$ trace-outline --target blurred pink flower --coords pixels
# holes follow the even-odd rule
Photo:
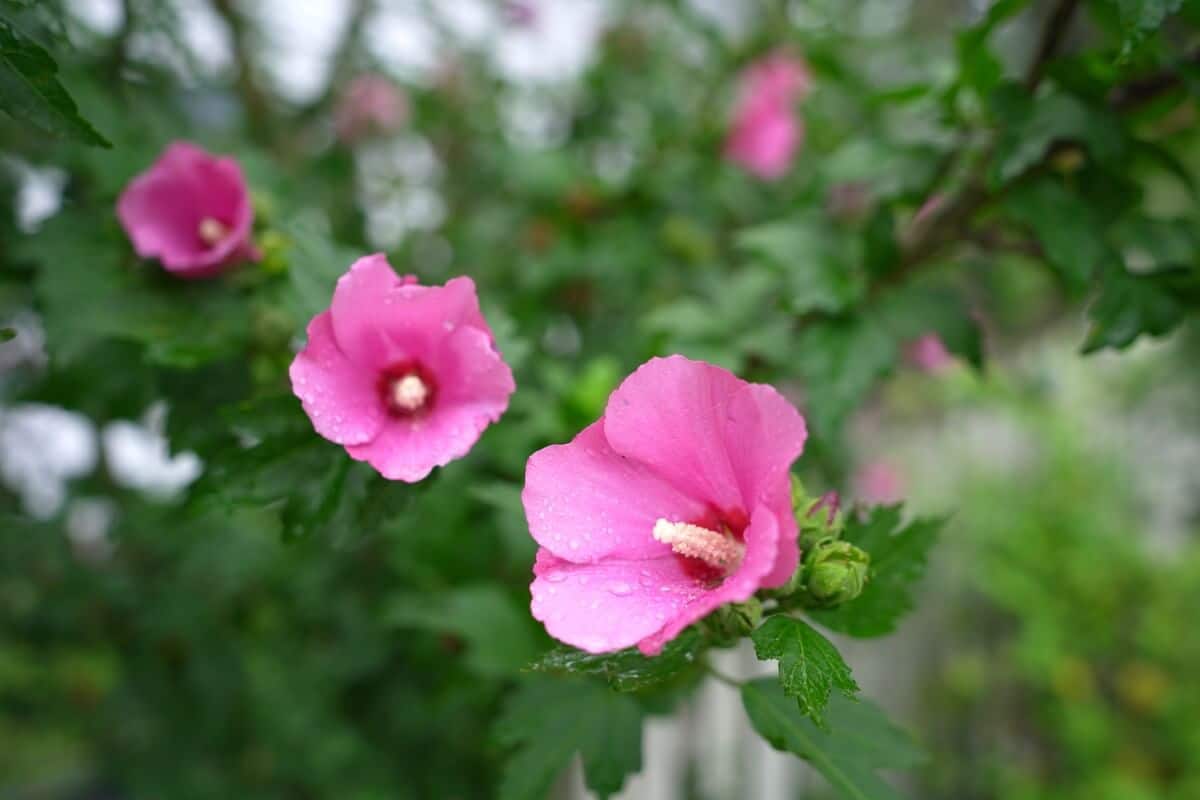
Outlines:
[[[868,505],[888,505],[900,502],[904,496],[904,483],[901,474],[891,465],[883,461],[876,460],[868,463],[859,469],[853,480],[859,500]]]
[[[171,144],[155,164],[132,180],[122,193],[117,204],[117,215],[139,256],[158,259],[168,271],[186,279],[212,276],[241,261],[256,260],[262,257],[250,240],[254,213],[242,170],[233,158],[213,156],[194,144],[180,141]]]
[[[795,112],[794,106],[808,91],[810,84],[809,68],[800,60],[784,53],[777,53],[766,57],[749,67],[742,76],[740,96],[734,111],[734,118],[725,146],[725,156],[760,178],[772,180],[783,176],[790,167],[793,156],[802,142],[804,130],[802,121]]]
[[[798,564],[797,525],[791,508],[789,466],[802,450],[807,433],[802,416],[773,387],[745,382],[719,367],[677,356],[651,359],[627,378],[609,397],[605,414],[567,444],[546,447],[529,458],[522,497],[531,532],[539,547],[531,589],[533,614],[554,638],[596,654],[636,645],[651,656],[684,629],[723,604],[745,601],[761,588],[780,586],[791,577]]]
[[[480,311],[474,283],[469,277],[454,278],[442,286],[418,286],[416,276],[398,277],[381,253],[358,259],[337,283],[330,308],[314,317],[308,327],[308,342],[292,362],[290,373],[293,388],[319,435],[344,446],[352,458],[368,462],[388,479],[417,482],[432,470],[468,453],[486,427],[503,415],[515,386],[512,373],[496,348],[491,331]]]
[[[939,372],[951,366],[954,361],[953,356],[949,353],[941,339],[934,333],[927,333],[906,344],[904,350],[904,356],[906,361],[917,369],[931,373]]]
[[[347,85],[335,113],[335,128],[338,136],[343,142],[353,143],[372,135],[393,133],[401,127],[407,119],[408,107],[406,96],[390,79],[378,74],[366,74],[356,78]]]
[[[502,6],[502,15],[505,22],[515,27],[532,27],[538,20],[538,10],[535,4],[529,0],[506,0]]]

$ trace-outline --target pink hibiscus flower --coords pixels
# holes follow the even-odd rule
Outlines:
[[[338,136],[343,142],[353,143],[374,134],[385,134],[395,132],[404,124],[408,114],[408,104],[405,94],[390,80],[382,75],[366,74],[356,78],[347,85],[335,113],[335,128]]]
[[[212,276],[241,261],[258,260],[261,256],[250,240],[254,212],[242,171],[233,158],[213,156],[194,144],[182,141],[171,144],[155,164],[132,180],[118,199],[117,214],[139,257],[159,259],[165,269],[180,277],[197,278]]]
[[[529,458],[522,498],[531,532],[540,547],[534,568],[532,612],[554,638],[596,654],[635,645],[651,656],[682,630],[723,604],[745,601],[759,589],[781,586],[791,577],[798,564],[797,527],[790,501],[789,467],[802,450],[807,428],[798,411],[770,386],[748,383],[717,367],[678,356],[652,359],[629,376],[610,396],[604,416],[567,444],[546,447]]]
[[[779,53],[768,56],[747,69],[742,79],[742,88],[725,148],[725,156],[760,178],[770,180],[779,178],[786,173],[803,139],[803,122],[794,112],[793,105],[807,93],[811,81],[806,64],[794,57]]]
[[[922,371],[932,373],[943,371],[952,365],[954,360],[942,341],[935,333],[927,333],[907,343],[904,349],[905,360],[913,366]]]
[[[904,480],[900,472],[887,462],[877,460],[864,465],[855,475],[854,482],[858,495],[862,502],[868,505],[891,505],[902,501],[904,497]]]
[[[481,313],[473,281],[467,277],[454,278],[442,286],[418,286],[416,276],[397,277],[382,253],[358,259],[337,283],[330,308],[314,317],[307,328],[308,342],[290,365],[292,386],[319,435],[344,446],[352,458],[368,462],[388,479],[417,482],[432,470],[468,453],[486,427],[503,415],[515,386],[512,374],[495,345],[492,333]]]

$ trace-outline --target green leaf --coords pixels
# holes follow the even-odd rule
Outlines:
[[[619,791],[628,775],[641,769],[642,711],[632,697],[615,693],[591,681],[557,680],[538,681],[524,686],[512,697],[494,730],[499,744],[517,749],[504,767],[498,797],[502,800],[543,800],[555,779],[577,751],[582,756],[586,785],[603,799]]]
[[[945,520],[939,518],[914,520],[906,525],[901,525],[900,506],[874,507],[863,520],[852,516],[848,518],[843,538],[870,553],[871,559],[870,579],[864,592],[853,601],[834,609],[810,612],[813,619],[830,629],[858,637],[872,637],[887,634],[894,630],[899,619],[914,607],[913,586],[923,575],[929,552]]]
[[[876,773],[881,769],[909,769],[922,762],[923,756],[905,732],[895,727],[875,705],[865,700],[854,701],[838,696],[831,697],[827,711],[829,730],[823,731],[805,716],[774,679],[762,679],[745,684],[741,691],[743,704],[755,730],[775,749],[793,753],[808,762],[824,776],[841,797],[851,800],[895,800],[901,796]]]
[[[0,343],[11,341],[17,337],[17,331],[11,327],[0,328]]]
[[[821,321],[806,327],[796,342],[795,369],[803,380],[807,399],[806,408],[816,431],[823,436],[830,436],[838,430],[847,415],[852,412],[875,383],[893,367],[897,356],[897,343],[877,319],[865,317]]]
[[[1183,4],[1183,0],[1111,0],[1117,7],[1124,35],[1120,58],[1125,59],[1150,34],[1157,30],[1169,15],[1178,12]]]
[[[58,66],[48,52],[20,28],[16,17],[0,7],[0,109],[14,118],[28,122],[45,133],[96,146],[111,147],[110,143],[80,116],[73,100],[57,78]]]
[[[1169,332],[1183,320],[1187,309],[1182,300],[1183,290],[1190,285],[1193,302],[1200,291],[1200,281],[1195,272],[1185,269],[1171,269],[1149,274],[1131,274],[1122,267],[1113,267],[1104,275],[1099,296],[1087,311],[1091,325],[1083,347],[1083,353],[1091,353],[1105,348],[1124,349],[1142,335],[1161,336]]]
[[[187,369],[242,352],[250,333],[245,299],[228,280],[186,281],[170,276],[156,264],[136,262],[114,225],[74,209],[62,212],[44,225],[37,235],[20,243],[20,253],[37,263],[36,289],[44,314],[47,334],[54,357],[73,361],[91,345],[105,337],[136,342],[143,346],[149,362]]]
[[[1078,142],[1086,147],[1093,158],[1101,162],[1116,161],[1125,149],[1125,138],[1118,119],[1113,114],[1089,106],[1075,96],[1061,93],[1053,93],[1030,100],[1024,88],[1009,84],[1001,87],[988,99],[1002,128],[996,144],[995,155],[990,178],[994,187],[1007,183],[1041,161],[1053,143],[1069,141]]]
[[[1005,202],[1005,209],[1014,219],[1032,229],[1041,244],[1047,259],[1069,288],[1079,292],[1089,285],[1093,275],[1115,257],[1102,236],[1102,228],[1088,203],[1078,195],[1068,191],[1057,179],[1046,177],[1015,188]]]
[[[314,316],[330,306],[335,285],[339,277],[346,272],[360,254],[350,249],[337,245],[331,238],[323,221],[314,216],[304,216],[288,225],[286,229],[294,247],[290,254],[288,274],[289,284],[288,305],[298,320],[305,324]]]
[[[777,614],[766,620],[751,636],[757,657],[761,660],[777,659],[780,683],[786,695],[797,699],[801,713],[809,717],[820,726],[824,727],[823,712],[834,689],[850,699],[859,690],[848,667],[832,643],[810,626],[801,620]]]
[[[400,627],[413,627],[456,635],[462,638],[466,647],[464,657],[468,667],[481,676],[502,678],[517,674],[537,652],[538,642],[527,611],[516,606],[511,597],[494,584],[461,587],[434,594],[416,594],[400,597],[391,603],[387,616],[389,622]]]
[[[569,647],[556,647],[528,666],[531,671],[553,674],[572,674],[597,676],[603,678],[612,689],[623,692],[638,691],[655,687],[677,680],[685,672],[699,667],[699,657],[704,648],[703,638],[697,630],[689,629],[667,644],[659,655],[646,658],[635,647],[609,654],[594,655]]]
[[[845,308],[860,296],[863,288],[861,277],[854,270],[851,260],[838,247],[839,242],[824,226],[802,221],[787,221],[760,225],[742,232],[737,237],[737,245],[787,276],[789,283],[790,308],[798,314],[812,311],[837,312]]]

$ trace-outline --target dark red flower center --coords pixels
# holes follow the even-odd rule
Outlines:
[[[437,388],[432,375],[417,362],[404,362],[385,370],[381,375],[377,386],[385,406],[394,417],[417,417],[429,413],[436,398]]]

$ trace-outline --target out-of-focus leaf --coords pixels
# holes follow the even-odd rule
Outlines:
[[[1005,208],[1011,216],[1034,231],[1049,261],[1067,286],[1076,291],[1084,290],[1097,270],[1113,259],[1114,255],[1104,241],[1103,232],[1093,211],[1084,199],[1069,191],[1057,180],[1047,177],[1016,187],[1005,202]]]
[[[846,255],[838,250],[839,241],[822,226],[806,221],[785,221],[756,226],[739,234],[737,241],[741,247],[787,276],[790,289],[789,305],[797,314],[812,311],[839,312],[862,293],[862,281]]]
[[[851,699],[859,690],[848,667],[835,647],[824,636],[801,620],[777,614],[766,620],[752,635],[756,656],[762,660],[778,659],[779,681],[786,695],[796,699],[801,712],[824,728],[824,710],[834,690]]]
[[[1166,334],[1182,321],[1186,312],[1181,289],[1189,289],[1193,304],[1200,295],[1200,279],[1194,271],[1181,268],[1146,274],[1131,274],[1123,267],[1113,267],[1107,271],[1102,280],[1100,294],[1087,311],[1091,325],[1083,347],[1083,353],[1091,353],[1104,348],[1123,349],[1143,334],[1154,337]]]
[[[586,785],[600,797],[607,798],[619,791],[628,775],[641,769],[642,711],[632,697],[617,693],[590,681],[548,679],[530,683],[520,689],[510,700],[494,729],[499,744],[516,749],[504,767],[498,797],[502,800],[542,800],[557,776],[578,751],[582,759]]]
[[[842,422],[880,378],[892,368],[897,356],[897,343],[882,324],[874,318],[864,317],[830,320],[809,325],[799,336],[794,355],[796,372],[803,380],[806,400],[804,407],[816,430],[826,437],[839,429]]]
[[[578,674],[602,677],[612,689],[623,692],[638,691],[678,680],[681,674],[697,666],[704,646],[700,632],[689,629],[667,644],[659,655],[652,657],[643,656],[636,648],[629,648],[615,653],[595,655],[569,647],[556,647],[528,666],[532,671],[554,674]]]
[[[21,243],[19,252],[38,263],[36,285],[51,349],[57,357],[72,360],[98,340],[110,338],[134,341],[144,346],[148,361],[187,369],[232,355],[245,348],[250,326],[244,300],[230,282],[220,278],[207,281],[184,281],[169,275],[156,264],[136,262],[108,220],[93,219],[75,210],[61,213],[43,226],[36,236]]]
[[[1043,159],[1050,146],[1058,142],[1073,141],[1084,145],[1092,157],[1101,162],[1111,162],[1119,158],[1125,147],[1125,139],[1118,120],[1114,115],[1087,105],[1077,97],[1061,93],[1053,93],[1030,100],[1022,87],[1004,84],[994,92],[989,101],[1001,126],[990,177],[993,187],[1009,182]]]
[[[537,652],[538,644],[528,613],[515,605],[511,597],[494,584],[481,584],[474,586],[459,587],[438,593],[406,594],[391,601],[386,617],[389,622],[400,627],[414,627],[461,637],[466,647],[465,658],[468,667],[478,674],[487,677],[502,677],[516,675]]]
[[[901,526],[899,506],[873,508],[864,519],[848,517],[843,539],[869,552],[871,559],[870,578],[864,591],[857,599],[835,609],[810,612],[812,618],[830,629],[858,637],[872,637],[884,635],[894,630],[900,618],[914,608],[913,586],[924,574],[928,554],[944,522],[941,518],[918,519]]]
[[[74,101],[57,78],[58,66],[48,52],[20,28],[16,16],[0,4],[0,109],[14,118],[28,122],[44,132],[86,144],[111,148],[110,143],[80,116]]]
[[[876,773],[882,769],[909,769],[920,763],[924,758],[906,733],[894,726],[876,706],[865,700],[854,701],[836,695],[831,698],[827,710],[828,730],[823,730],[804,716],[797,705],[774,679],[760,679],[744,685],[741,690],[743,704],[754,728],[775,749],[794,753],[820,772],[841,797],[851,800],[897,800],[902,797]]]
[[[1170,14],[1178,12],[1183,5],[1183,0],[1108,0],[1116,5],[1124,34],[1120,58],[1126,58],[1150,34],[1157,30]]]

